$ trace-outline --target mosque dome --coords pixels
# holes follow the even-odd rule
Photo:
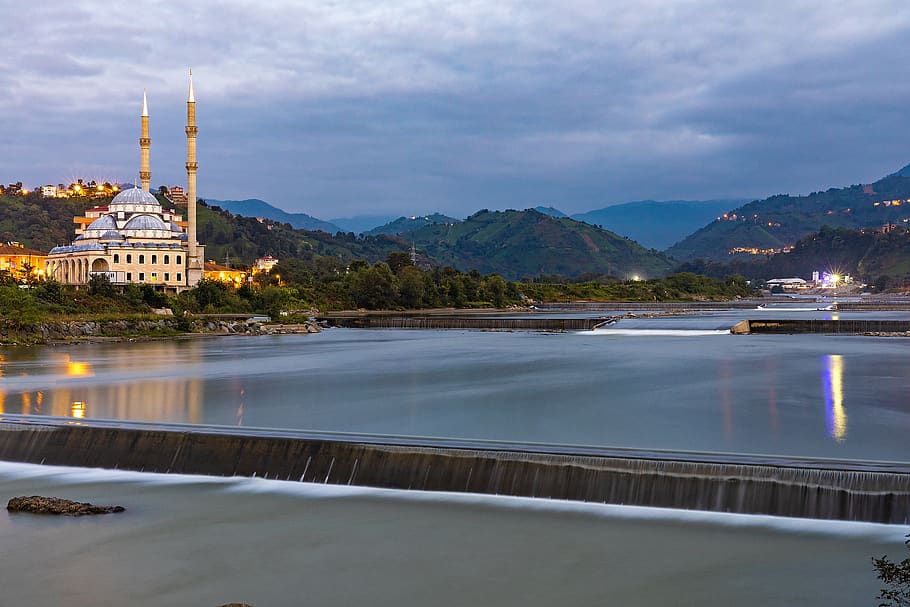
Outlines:
[[[170,231],[170,228],[159,218],[155,216],[142,214],[133,216],[126,224],[123,229],[126,230],[157,230]]]
[[[100,236],[100,240],[123,240],[123,236],[118,231],[114,230],[109,230],[105,232]]]
[[[110,215],[105,214],[100,216],[87,226],[86,230],[117,230],[117,225],[115,219]]]
[[[111,202],[112,205],[123,204],[146,204],[159,205],[158,200],[150,193],[138,187],[134,187],[129,189],[124,190],[115,196]]]
[[[169,226],[171,231],[171,232],[178,233],[178,234],[183,232],[182,228],[174,222],[170,222]]]

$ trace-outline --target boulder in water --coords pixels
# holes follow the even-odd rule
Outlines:
[[[121,506],[96,506],[89,503],[85,503],[54,497],[32,496],[18,496],[10,499],[7,506],[8,511],[29,512],[43,514],[52,514],[76,516],[122,512],[126,509]]]

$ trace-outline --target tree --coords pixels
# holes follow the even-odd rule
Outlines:
[[[882,602],[879,607],[910,607],[910,556],[899,563],[891,562],[886,556],[872,559],[873,565],[877,572],[877,578],[888,586],[880,590],[878,597]],[[904,544],[910,549],[910,534]]]
[[[424,286],[423,277],[420,271],[412,265],[399,269],[399,291],[401,303],[405,308],[414,309],[421,307],[424,294]]]
[[[357,306],[368,309],[389,309],[394,307],[398,292],[397,278],[387,264],[383,262],[377,262],[374,266],[358,272],[352,282],[352,294]]]
[[[402,251],[393,251],[387,256],[386,263],[396,275],[400,276],[403,268],[412,267],[413,265],[410,254]]]
[[[114,295],[115,291],[111,282],[106,274],[92,274],[89,279],[88,285],[89,294],[96,296],[110,297]]]

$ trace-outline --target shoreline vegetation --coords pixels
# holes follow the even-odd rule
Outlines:
[[[255,274],[252,282],[236,287],[218,280],[204,279],[193,288],[173,295],[148,284],[113,285],[102,275],[93,276],[88,285],[80,288],[51,281],[21,282],[8,273],[0,275],[0,343],[26,344],[93,339],[165,338],[191,334],[234,334],[318,331],[313,316],[346,310],[397,313],[418,310],[438,310],[461,313],[529,310],[535,303],[584,301],[589,302],[691,302],[728,301],[757,295],[741,275],[719,280],[690,273],[674,274],[651,280],[619,280],[608,276],[585,282],[558,282],[557,276],[519,282],[507,281],[495,274],[483,275],[476,271],[464,273],[450,268],[419,269],[406,254],[392,253],[387,260],[370,265],[358,259],[346,265],[309,264],[293,259],[280,262],[271,271]],[[252,316],[260,316],[266,322],[243,322]],[[241,321],[225,320],[235,314]]]

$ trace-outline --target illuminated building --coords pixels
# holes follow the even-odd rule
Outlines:
[[[253,272],[269,272],[277,264],[279,260],[271,256],[265,256],[265,257],[256,259],[253,266]]]
[[[9,272],[12,277],[19,280],[24,280],[30,277],[34,279],[41,278],[44,274],[44,267],[47,254],[39,251],[26,248],[16,243],[0,244],[0,272]]]
[[[236,288],[242,286],[246,281],[248,275],[247,271],[229,267],[211,262],[205,262],[204,267],[204,278],[211,280],[215,280],[229,284]]]
[[[87,285],[93,275],[105,275],[114,285],[145,284],[171,291],[178,291],[195,286],[203,275],[200,258],[205,248],[196,243],[196,148],[195,101],[191,72],[187,105],[187,222],[182,222],[178,214],[163,209],[157,199],[148,191],[150,179],[148,116],[147,96],[143,94],[140,146],[142,187],[131,188],[118,193],[107,207],[93,207],[84,216],[74,218],[77,236],[71,245],[54,247],[49,254],[44,267],[47,277],[66,284]]]

